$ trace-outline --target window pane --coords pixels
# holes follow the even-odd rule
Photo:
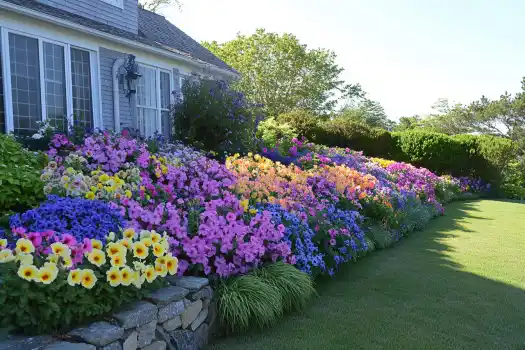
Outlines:
[[[67,129],[67,119],[65,79],[64,49],[62,46],[44,42],[43,44],[44,66],[44,81],[45,91],[46,113],[46,117],[50,124],[58,129],[63,131]]]
[[[5,114],[4,102],[3,77],[2,54],[2,50],[1,36],[0,39],[0,133],[6,133]]]
[[[40,85],[39,68],[39,59],[38,40],[36,39],[9,33],[9,46],[13,103],[13,113],[14,129],[15,133],[29,133],[38,129],[38,124],[41,120]]]
[[[161,114],[161,127],[162,133],[166,139],[167,140],[171,140],[172,134],[171,129],[172,131],[172,124],[169,111],[162,111]]]
[[[73,91],[73,109],[75,122],[85,126],[86,128],[93,129],[94,125],[93,120],[93,115],[91,85],[90,56],[90,52],[73,48],[72,47],[71,52],[72,89]]]
[[[170,76],[169,74],[165,72],[161,72],[160,75],[160,86],[161,104],[161,108],[164,109],[169,109],[170,101]]]
[[[138,107],[137,109],[138,123],[138,127],[141,135],[148,137],[153,135],[158,130],[157,125],[157,110],[149,108]]]
[[[155,69],[141,66],[139,70],[142,75],[142,77],[138,79],[137,86],[137,103],[139,106],[157,108],[157,94],[156,73]]]

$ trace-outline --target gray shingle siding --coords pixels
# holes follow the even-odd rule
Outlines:
[[[114,129],[114,115],[113,92],[113,83],[114,79],[112,75],[113,66],[115,61],[120,58],[126,58],[127,54],[100,47],[99,51],[100,63],[100,76],[101,86],[102,108],[103,125],[104,129]],[[122,86],[119,86],[119,90],[120,122],[121,128],[127,127],[131,127],[131,109],[129,100],[125,95]]]
[[[138,32],[138,0],[123,0],[123,9],[107,3],[101,0],[37,0],[40,2],[93,20],[112,26],[137,34]]]

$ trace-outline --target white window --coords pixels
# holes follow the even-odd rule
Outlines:
[[[2,28],[0,46],[1,65],[0,84],[0,132],[14,132],[18,134],[30,134],[37,130],[39,122],[46,121],[51,125],[61,130],[65,130],[73,123],[79,123],[88,128],[94,128],[96,123],[93,93],[98,88],[93,82],[92,76],[94,69],[93,63],[96,53],[85,49],[74,47],[68,44],[12,31]]]
[[[142,135],[148,137],[153,136],[155,132],[162,134],[167,137],[170,137],[171,124],[169,118],[169,114],[171,95],[171,74],[168,72],[155,67],[140,65],[139,70],[142,75],[137,82],[137,109],[138,129]]]

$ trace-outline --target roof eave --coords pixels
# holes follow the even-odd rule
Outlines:
[[[189,63],[198,67],[208,69],[213,73],[220,74],[236,79],[241,78],[239,73],[224,69],[182,53],[178,53],[170,50],[159,48],[121,37],[75,23],[53,16],[21,6],[0,0],[0,8],[48,22],[67,28],[84,32],[100,38],[123,44],[166,57]]]

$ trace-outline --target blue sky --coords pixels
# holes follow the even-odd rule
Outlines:
[[[525,46],[523,42],[525,30],[525,0],[305,0],[183,0],[182,10],[166,9],[161,13],[196,40],[216,40],[221,42],[233,39],[237,33],[250,34],[259,26],[278,33],[289,32],[295,34],[301,42],[313,48],[321,47],[334,50],[338,57],[338,64],[345,68],[343,78],[349,82],[361,84],[371,99],[378,100],[392,119],[429,112],[432,104],[439,98],[448,98],[453,102],[467,103],[484,95],[495,98],[505,91],[515,93],[519,91],[521,78],[525,75]]]

